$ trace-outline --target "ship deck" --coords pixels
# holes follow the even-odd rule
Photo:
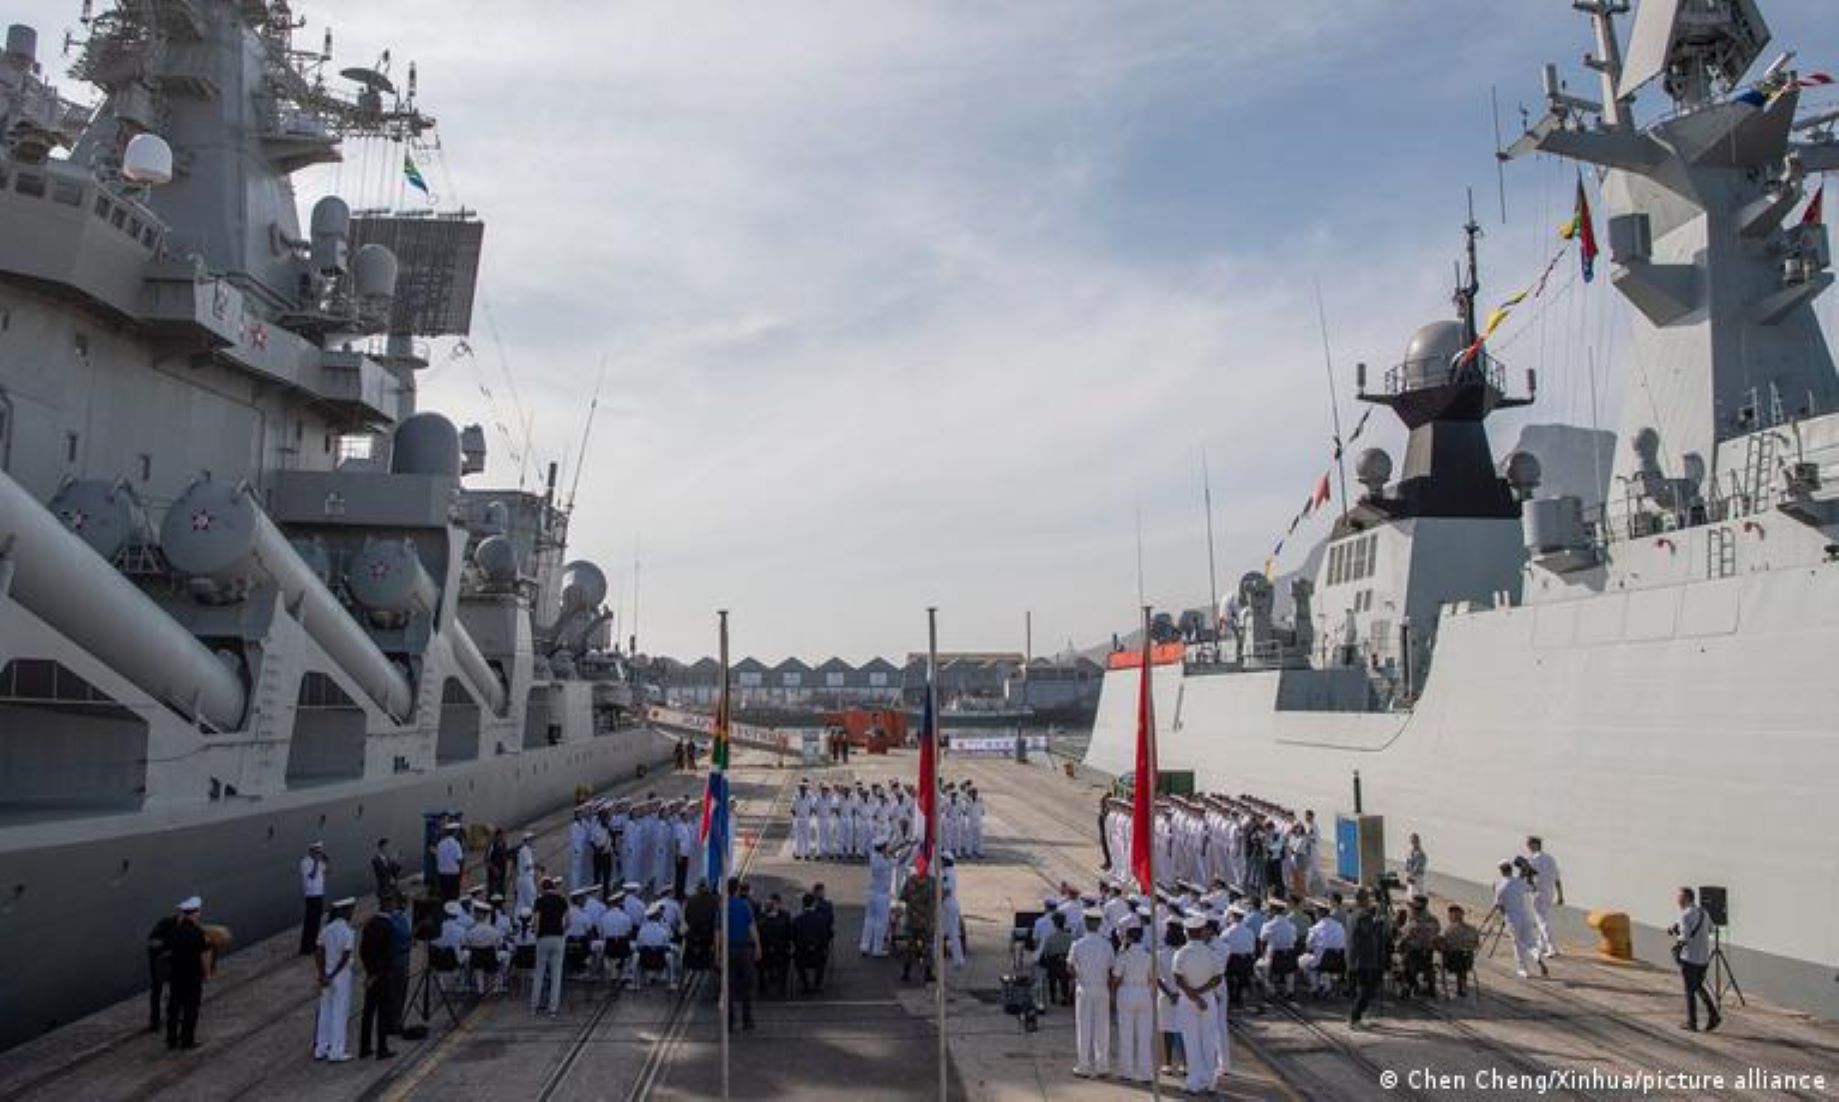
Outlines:
[[[435,1003],[427,1041],[399,1043],[395,1060],[325,1065],[310,1059],[316,991],[290,931],[228,955],[207,990],[196,1052],[174,1055],[145,1030],[145,999],[131,999],[0,1055],[0,1102],[31,1098],[189,1099],[687,1099],[720,1097],[718,1017],[705,992],[630,991],[609,997],[603,987],[569,984],[559,1018],[533,1018],[523,997],[455,998],[453,1020]],[[1388,1001],[1369,1032],[1349,1032],[1340,1000],[1260,1006],[1234,1016],[1234,1075],[1224,1090],[1232,1098],[1464,1097],[1483,1092],[1508,1097],[1604,1098],[1630,1094],[1595,1081],[1479,1082],[1476,1076],[1722,1074],[1728,1091],[1654,1089],[1656,1097],[1734,1092],[1739,1075],[1794,1073],[1824,1076],[1824,1085],[1742,1093],[1762,1097],[1831,1097],[1839,1080],[1839,1026],[1750,1000],[1747,1009],[1727,1002],[1724,1028],[1711,1035],[1681,1032],[1678,979],[1669,969],[1598,961],[1583,944],[1565,944],[1548,981],[1517,981],[1506,953],[1480,962],[1480,996],[1466,1001]],[[795,861],[790,850],[788,799],[797,779],[906,778],[915,772],[912,754],[855,758],[849,765],[802,771],[757,753],[739,752],[732,778],[741,805],[739,850],[759,898],[774,890],[790,900],[813,881],[824,881],[837,907],[839,931],[824,995],[757,1002],[758,1030],[732,1035],[732,1098],[933,1098],[938,1091],[933,989],[899,981],[898,965],[856,954],[867,872],[860,864]],[[1147,1088],[1073,1078],[1072,1011],[1054,1009],[1031,1035],[1002,1012],[999,995],[1012,916],[1066,879],[1089,886],[1098,867],[1097,784],[1044,765],[954,758],[945,762],[947,778],[972,777],[986,796],[986,859],[958,866],[972,956],[948,981],[949,1074],[952,1098],[1091,1100],[1147,1095]],[[620,787],[684,796],[700,789],[696,776],[658,775]],[[553,862],[565,838],[560,811],[537,822],[540,856]],[[71,946],[54,950],[139,952],[139,946]],[[355,1054],[359,997],[353,996],[350,1050]],[[1405,1079],[1389,1092],[1378,1087],[1388,1070]]]

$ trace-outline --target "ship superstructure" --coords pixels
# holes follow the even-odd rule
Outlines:
[[[11,26],[0,62],[0,883],[0,935],[43,951],[17,954],[0,989],[0,1044],[126,992],[139,980],[132,954],[85,950],[127,946],[174,899],[197,891],[241,935],[284,923],[297,906],[288,855],[316,838],[349,859],[335,870],[335,888],[362,884],[358,859],[383,835],[416,859],[425,811],[450,808],[482,821],[526,817],[656,757],[650,738],[615,726],[632,702],[621,657],[605,653],[605,577],[591,564],[566,562],[568,510],[544,493],[465,487],[484,466],[484,432],[416,408],[416,378],[433,339],[467,332],[484,225],[468,213],[356,213],[338,196],[320,198],[301,225],[293,174],[337,159],[352,138],[411,148],[435,126],[417,104],[413,66],[402,89],[381,66],[329,72],[330,51],[297,48],[298,21],[284,0],[139,0],[89,16],[73,74],[103,94],[94,112],[68,102],[44,78],[31,29]]]
[[[1600,100],[1577,97],[1547,67],[1547,111],[1504,156],[1541,152],[1575,161],[1598,182],[1605,203],[1608,280],[1627,305],[1631,332],[1619,442],[1605,500],[1542,492],[1538,457],[1517,452],[1498,470],[1481,424],[1505,396],[1506,376],[1476,337],[1472,277],[1458,290],[1459,318],[1418,329],[1401,364],[1363,399],[1390,406],[1411,431],[1402,471],[1377,449],[1361,454],[1355,469],[1365,491],[1336,525],[1316,579],[1298,582],[1295,621],[1278,623],[1263,574],[1247,574],[1235,601],[1234,644],[1196,649],[1153,668],[1165,768],[1194,770],[1201,785],[1347,811],[1357,771],[1367,807],[1389,818],[1388,851],[1400,858],[1407,831],[1421,832],[1445,887],[1470,891],[1531,832],[1562,856],[1567,896],[1582,906],[1631,914],[1643,954],[1662,961],[1675,888],[1684,884],[1728,887],[1732,914],[1726,942],[1746,983],[1827,1015],[1839,1014],[1831,970],[1839,955],[1836,927],[1801,917],[1837,904],[1839,812],[1825,789],[1839,772],[1839,693],[1827,672],[1839,655],[1839,381],[1811,304],[1833,283],[1826,227],[1800,215],[1819,173],[1839,168],[1834,111],[1801,112],[1802,79],[1789,53],[1761,66],[1770,33],[1753,0],[1644,0],[1623,51],[1620,0],[1579,0],[1593,27]],[[1114,773],[1130,769],[1137,667],[1120,659],[1110,674],[1087,762]],[[1646,124],[1636,123],[1637,97],[1659,99]]]

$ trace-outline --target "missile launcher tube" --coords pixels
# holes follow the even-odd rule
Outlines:
[[[98,658],[132,684],[192,719],[202,719],[221,730],[235,730],[242,721],[247,697],[241,679],[223,661],[61,523],[11,478],[0,472],[0,552],[13,560],[12,595],[21,605]]]
[[[391,662],[261,510],[247,489],[205,479],[194,483],[168,511],[161,529],[162,548],[170,565],[184,576],[209,579],[236,590],[263,575],[273,581],[308,633],[337,665],[356,681],[365,693],[397,721],[406,720],[413,708],[413,694],[407,677]]]

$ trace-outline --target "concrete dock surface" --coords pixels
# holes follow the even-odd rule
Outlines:
[[[452,997],[453,1017],[435,1001],[425,1041],[398,1041],[394,1060],[317,1064],[311,1054],[317,991],[310,963],[294,955],[295,931],[229,953],[207,987],[197,1051],[171,1054],[146,1027],[146,999],[128,1000],[0,1055],[0,1102],[25,1099],[675,1100],[721,1098],[719,1017],[706,987],[610,992],[606,984],[567,983],[559,1017],[534,1017],[523,993]],[[1418,1098],[1839,1097],[1839,1026],[1751,1000],[1746,1008],[1727,1000],[1724,1026],[1714,1034],[1684,1033],[1679,978],[1669,967],[1601,961],[1580,940],[1551,962],[1551,979],[1518,980],[1506,950],[1479,963],[1480,995],[1465,1000],[1386,1000],[1369,1031],[1351,1032],[1339,998],[1253,1005],[1233,1017],[1233,1074],[1220,1088],[1226,1098]],[[795,860],[791,850],[789,799],[797,780],[912,780],[917,768],[911,751],[807,770],[742,750],[730,775],[739,807],[737,854],[759,900],[777,891],[790,907],[813,882],[825,883],[839,920],[830,975],[822,995],[756,1000],[757,1029],[730,1035],[729,1095],[738,1099],[928,1099],[939,1092],[934,989],[918,977],[901,983],[898,963],[857,954],[867,873],[861,862]],[[971,778],[985,796],[986,857],[957,865],[971,956],[947,982],[948,1087],[951,1099],[1099,1100],[1149,1096],[1146,1086],[1073,1077],[1073,1012],[1055,1007],[1031,1034],[1001,1009],[1001,976],[1009,970],[1011,918],[1068,880],[1088,891],[1097,882],[1099,785],[1047,764],[951,757],[943,765],[945,779]],[[690,797],[702,789],[700,775],[659,773],[609,791]],[[559,869],[568,811],[536,821],[538,856]],[[140,953],[140,945],[84,946],[75,921],[71,945],[45,951]],[[353,995],[350,1051],[356,1053],[360,995]],[[293,872],[255,869],[289,891]],[[1180,1095],[1179,1081],[1164,1078],[1163,1093]]]

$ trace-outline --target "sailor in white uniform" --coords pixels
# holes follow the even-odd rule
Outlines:
[[[1179,997],[1176,1001],[1177,1024],[1181,1034],[1187,1063],[1186,1089],[1191,1093],[1211,1092],[1220,1066],[1218,1014],[1218,989],[1222,981],[1211,948],[1200,939],[1208,921],[1203,916],[1192,915],[1184,922],[1190,939],[1175,952],[1171,964]]]
[[[1103,1076],[1109,1073],[1111,972],[1116,958],[1112,943],[1098,932],[1104,913],[1094,906],[1083,913],[1085,934],[1074,942],[1068,954],[1068,965],[1075,981],[1076,1037],[1077,1056],[1073,1074],[1080,1077]]]
[[[522,833],[520,844],[516,852],[515,903],[519,911],[533,907],[536,895],[536,863],[534,849],[534,833],[527,830]]]
[[[1558,952],[1550,933],[1550,917],[1553,905],[1563,906],[1563,892],[1559,867],[1554,858],[1543,849],[1542,839],[1537,836],[1529,836],[1526,843],[1528,851],[1527,862],[1535,874],[1533,885],[1532,901],[1537,931],[1537,947],[1541,959],[1556,956]]]
[[[795,859],[804,860],[812,856],[811,847],[816,799],[810,790],[808,781],[801,781],[791,805],[793,820],[793,850]]]
[[[966,965],[965,930],[959,899],[954,887],[949,883],[941,885],[941,903],[944,920],[943,930],[946,953],[954,968],[962,970]]]
[[[331,908],[332,920],[320,931],[315,952],[315,965],[320,992],[313,1053],[315,1061],[345,1062],[350,1059],[347,1050],[347,1028],[350,1015],[350,1001],[355,940],[349,921],[356,904],[352,897],[334,901]]]
[[[836,843],[835,832],[835,821],[831,813],[831,803],[832,793],[829,784],[820,784],[815,799],[814,813],[817,830],[817,857],[828,860],[834,856]]]
[[[587,819],[588,811],[584,805],[576,808],[568,830],[568,850],[569,856],[568,877],[570,891],[577,889],[588,880],[591,869],[590,844],[590,830]]]
[[[1124,945],[1116,955],[1111,972],[1115,983],[1115,1005],[1117,1024],[1117,1055],[1119,1076],[1132,1082],[1149,1083],[1155,1070],[1152,1037],[1152,959],[1143,944],[1144,928],[1135,915],[1128,915],[1117,924]]]
[[[888,928],[893,887],[894,865],[888,855],[886,844],[876,847],[869,860],[869,878],[863,926],[859,949],[862,954],[879,957],[887,955]]]
[[[967,836],[966,843],[971,857],[980,858],[984,857],[984,825],[985,805],[979,792],[972,786],[967,783],[966,790],[968,795],[967,810]]]
[[[1502,915],[1513,944],[1517,973],[1520,978],[1528,978],[1529,965],[1536,965],[1543,976],[1550,973],[1537,952],[1537,932],[1529,901],[1526,881],[1518,876],[1513,862],[1509,860],[1499,863],[1500,876],[1495,885],[1493,909]]]

